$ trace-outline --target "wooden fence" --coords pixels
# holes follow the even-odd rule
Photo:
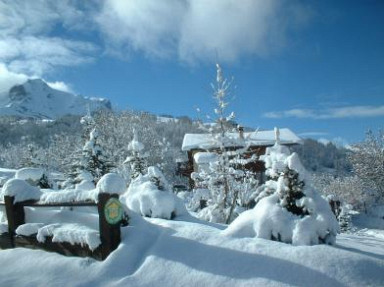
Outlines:
[[[123,219],[117,210],[112,210],[112,218],[108,212],[111,212],[110,205],[117,205],[118,201],[118,194],[99,193],[98,198],[98,202],[91,201],[75,202],[53,203],[39,203],[39,201],[31,201],[15,202],[14,197],[8,196],[4,196],[4,202],[0,202],[0,205],[4,205],[8,222],[8,232],[0,235],[0,248],[5,249],[19,247],[26,247],[36,249],[43,249],[49,251],[53,251],[65,255],[73,256],[92,257],[98,260],[104,260],[111,252],[117,248],[120,243],[120,229]],[[76,244],[72,245],[67,242],[53,242],[51,237],[47,237],[44,243],[37,241],[36,234],[30,236],[18,235],[16,233],[17,227],[25,223],[25,216],[24,207],[33,207],[37,208],[52,207],[83,207],[86,206],[93,206],[97,207],[99,218],[99,229],[101,245],[94,250],[90,250],[88,246],[84,246],[80,244]]]

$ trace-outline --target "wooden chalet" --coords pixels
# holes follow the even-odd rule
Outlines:
[[[281,145],[291,146],[303,143],[301,138],[300,138],[290,130],[286,128],[280,129],[251,132],[243,132],[243,128],[239,128],[239,132],[229,133],[226,134],[228,141],[225,145],[225,150],[237,150],[246,147],[245,158],[249,158],[256,154],[258,160],[248,163],[244,165],[245,168],[254,172],[257,176],[260,183],[264,183],[264,178],[265,166],[263,161],[259,160],[260,156],[265,154],[266,148],[274,145],[277,140]],[[187,152],[188,157],[188,161],[178,163],[178,174],[189,178],[190,188],[193,188],[194,184],[191,178],[192,172],[196,172],[210,160],[220,151],[219,143],[215,138],[215,134],[185,134],[181,150]]]

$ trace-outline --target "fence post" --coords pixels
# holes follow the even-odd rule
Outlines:
[[[19,226],[25,223],[25,217],[24,208],[22,204],[18,203],[14,203],[14,199],[16,199],[12,196],[4,196],[4,200],[6,212],[7,219],[8,221],[8,229],[12,247],[15,247],[14,240],[15,232],[18,226]]]
[[[118,194],[99,193],[98,198],[99,227],[101,244],[102,260],[104,260],[111,252],[117,248],[120,243],[121,239],[120,232],[120,226],[122,218],[122,208],[118,199]]]

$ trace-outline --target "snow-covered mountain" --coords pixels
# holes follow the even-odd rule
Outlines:
[[[79,95],[75,95],[70,93],[57,90],[50,87],[47,83],[40,79],[31,79],[23,84],[13,86],[8,93],[0,95],[0,115],[11,115],[25,117],[30,117],[40,119],[55,119],[67,114],[74,114],[78,115],[85,114],[88,106],[91,111],[102,108],[107,109],[111,109],[111,104],[109,100],[101,98],[87,98]]]

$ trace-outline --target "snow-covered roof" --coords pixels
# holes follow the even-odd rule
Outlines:
[[[230,139],[230,143],[226,146],[242,146],[246,145],[255,146],[272,146],[275,142],[275,130],[265,130],[267,131],[248,132],[244,132],[244,140],[240,139],[239,133],[228,133],[227,135]],[[185,134],[182,146],[182,151],[188,151],[194,149],[203,149],[207,150],[219,147],[218,141],[210,134]],[[280,143],[284,145],[293,144],[298,144],[302,143],[302,139],[299,137],[288,128],[279,129],[280,133],[279,137],[280,139]]]
[[[218,156],[216,153],[206,152],[198,152],[194,155],[194,159],[197,164],[207,164],[211,162],[217,161],[218,160]]]

